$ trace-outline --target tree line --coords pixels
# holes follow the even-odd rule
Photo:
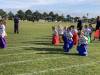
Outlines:
[[[51,22],[55,21],[60,22],[58,21],[68,22],[66,21],[71,22],[77,22],[78,17],[73,17],[70,15],[69,14],[65,16],[64,15],[60,15],[57,13],[55,13],[52,11],[48,13],[46,12],[40,13],[39,11],[31,12],[33,11],[29,9],[24,12],[23,10],[18,10],[16,14],[14,14],[14,13],[10,11],[9,13],[6,12],[2,9],[0,9],[0,16],[5,17],[6,17],[10,20],[12,20],[14,16],[17,16],[21,19],[19,20],[23,20],[34,21],[32,22],[36,21],[43,20]],[[83,16],[82,20],[85,22],[90,21],[92,22],[95,21],[95,18],[88,19],[86,16]]]

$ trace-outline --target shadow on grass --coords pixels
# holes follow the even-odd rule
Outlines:
[[[27,42],[22,42],[22,43],[26,44],[30,44],[43,45],[53,45],[51,41],[25,41]]]
[[[39,37],[35,38],[35,39],[44,40],[52,40],[52,36],[43,36]]]
[[[52,44],[52,38],[49,36],[48,37],[36,38],[36,40],[35,41],[26,41],[26,42],[21,42],[25,44],[26,43],[26,44],[33,44],[33,45],[45,45],[46,46],[46,48],[36,48],[36,47],[28,47],[26,48],[25,46],[24,50],[35,50],[35,51],[44,51],[44,52],[41,52],[36,54],[64,54],[64,55],[79,55],[77,53],[64,53],[64,51],[63,51],[63,46],[61,44],[59,46],[61,46],[62,48],[56,48],[54,47],[54,48],[47,47],[47,46],[53,46],[53,44]],[[46,45],[48,45],[46,46]],[[40,46],[41,47],[41,46]]]
[[[29,48],[24,48],[24,50],[29,50],[42,51],[46,51],[44,52],[40,52],[35,54],[60,54],[67,55],[71,55],[74,56],[72,55],[78,56],[78,54],[76,53],[64,53],[63,49],[61,48],[39,48],[31,47],[27,47]]]
[[[52,41],[52,36],[47,36],[43,37],[38,37],[33,40],[34,41],[29,41],[23,42],[21,43],[27,44],[31,44],[40,45],[44,45],[53,46]],[[63,44],[64,43],[60,43],[59,46],[62,46]]]

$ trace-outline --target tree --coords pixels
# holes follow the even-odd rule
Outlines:
[[[64,21],[65,19],[63,15],[62,15],[58,17],[57,20],[58,21]]]
[[[25,17],[28,21],[32,21],[32,11],[28,9],[28,11],[27,9],[25,13]]]
[[[42,16],[40,12],[39,11],[35,11],[32,15],[33,20],[38,21],[40,20],[38,19],[42,19]]]
[[[13,19],[14,15],[11,11],[8,13],[8,19],[11,20]]]
[[[57,21],[57,20],[59,16],[57,13],[53,15],[53,21]]]
[[[17,15],[21,20],[25,20],[25,14],[22,10],[18,10],[20,11],[17,11]]]
[[[50,16],[48,18],[50,19],[48,20],[54,21],[54,13],[51,11],[48,16]]]
[[[88,22],[88,18],[85,16],[82,17],[83,22]]]
[[[48,16],[48,13],[44,12],[42,15],[42,19],[45,20],[47,20]]]
[[[6,12],[4,10],[0,9],[0,16],[5,17],[3,16],[7,16]]]
[[[74,17],[74,22],[77,22],[79,18],[80,17]]]
[[[71,21],[71,16],[69,15],[66,16],[67,20],[67,21]]]

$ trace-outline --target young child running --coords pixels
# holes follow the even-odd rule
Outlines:
[[[60,25],[58,25],[58,30],[59,38],[60,42],[64,42],[62,41],[63,39],[63,27]]]
[[[69,52],[69,51],[73,46],[73,39],[72,38],[73,36],[71,32],[71,27],[67,28],[68,27],[64,27],[64,32],[63,36],[64,44],[63,49],[64,47],[64,52]]]
[[[91,31],[87,25],[85,25],[83,30],[84,34],[88,39],[88,43],[92,42],[91,41],[90,39],[90,35]]]
[[[85,36],[83,31],[82,31],[80,32],[79,33],[79,40],[77,48],[77,50],[80,56],[87,56],[88,52],[87,53],[88,49],[88,38]]]
[[[5,36],[6,38],[5,26],[3,23],[3,20],[0,20],[0,48],[6,48],[6,39]]]
[[[91,37],[93,33],[94,29],[92,25],[93,24],[89,24],[90,34],[90,39],[92,42],[92,37]]]
[[[57,45],[59,45],[59,37],[58,32],[55,26],[52,27],[53,36],[52,40],[52,44]]]
[[[74,28],[76,27],[73,25],[71,27],[71,31],[73,35],[73,37],[72,37],[74,45],[77,45],[78,43],[78,30]]]

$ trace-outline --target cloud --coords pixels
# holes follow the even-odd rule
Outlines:
[[[66,4],[66,8],[68,5],[74,6],[75,5],[80,5],[84,4],[82,5],[87,4],[96,5],[100,5],[100,0],[0,0],[0,4],[1,2],[0,7],[1,8],[29,8],[35,5],[47,5],[58,4],[59,7],[59,4],[63,4],[61,5]]]
[[[28,9],[32,9],[33,11],[37,10],[42,11],[54,11],[62,13],[62,12],[65,13],[70,13],[74,14],[83,13],[83,14],[88,12],[91,13],[96,14],[100,13],[100,9],[99,11],[100,7],[100,0],[0,0],[0,9],[10,9],[8,10],[12,9],[10,10],[14,9],[18,10],[19,9],[26,9],[24,10]]]

